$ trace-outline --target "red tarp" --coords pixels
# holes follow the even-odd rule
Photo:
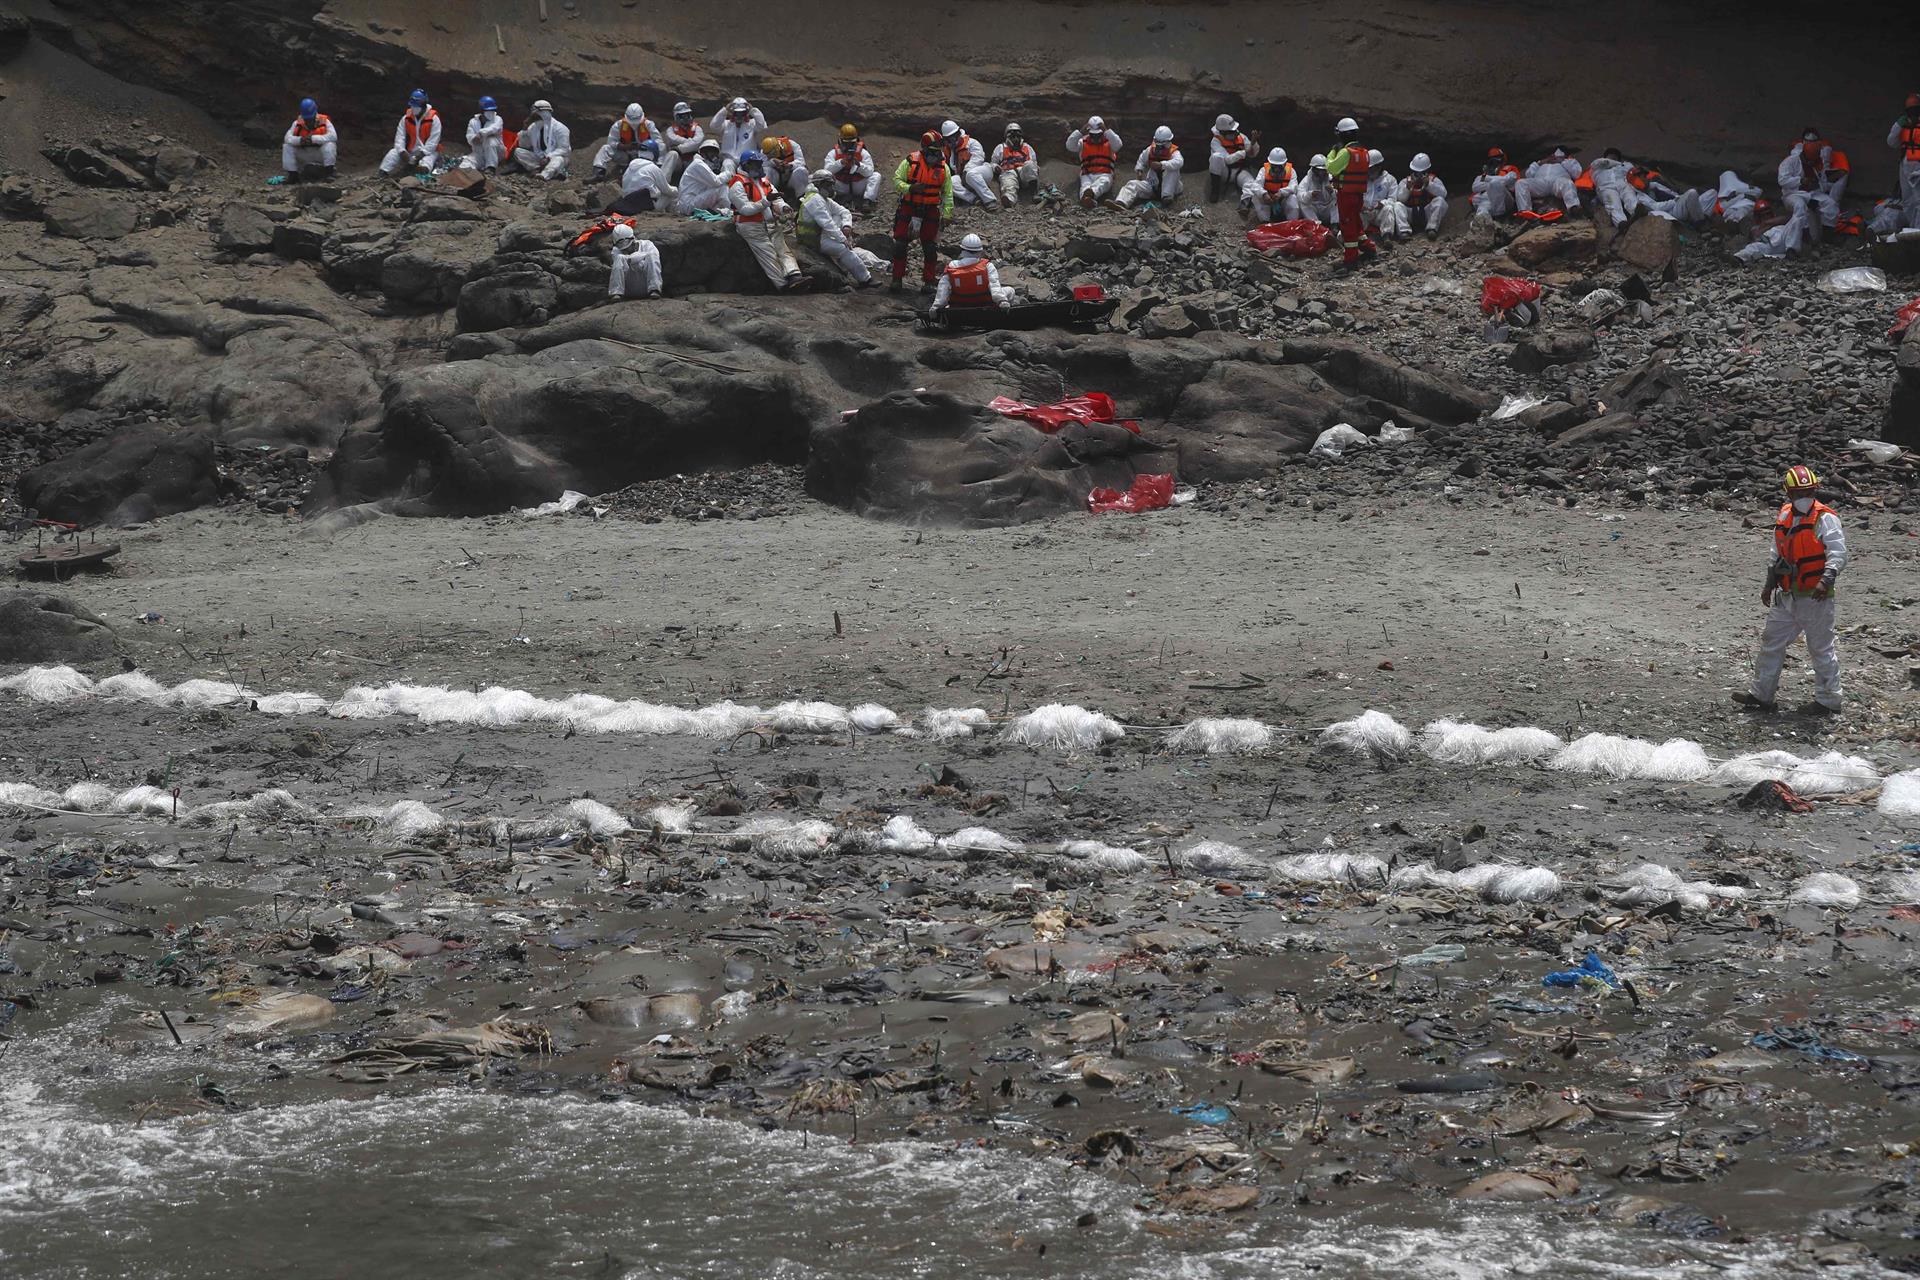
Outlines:
[[[1920,318],[1920,296],[1900,308],[1896,316],[1895,324],[1888,331],[1888,339],[1899,341],[1916,320]]]
[[[1003,415],[1023,419],[1047,434],[1052,434],[1073,423],[1112,423],[1139,435],[1140,429],[1137,421],[1116,419],[1114,401],[1104,393],[1090,392],[1045,405],[1031,405],[1005,397],[995,397],[987,407]]]
[[[1162,509],[1172,505],[1174,489],[1174,475],[1170,474],[1139,474],[1125,493],[1109,488],[1096,488],[1089,494],[1089,508],[1092,513],[1138,513]]]
[[[1513,277],[1489,276],[1484,279],[1480,305],[1481,313],[1490,315],[1497,311],[1504,311],[1524,302],[1537,301],[1541,295],[1541,286],[1534,280]]]
[[[1331,232],[1327,227],[1311,219],[1299,219],[1256,226],[1245,232],[1248,243],[1258,250],[1280,252],[1283,256],[1298,257],[1317,256],[1326,252],[1331,243]]]

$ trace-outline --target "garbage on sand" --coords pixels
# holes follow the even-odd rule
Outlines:
[[[1905,452],[1900,445],[1882,441],[1857,438],[1846,441],[1846,448],[1863,454],[1871,462],[1878,465],[1884,465],[1897,461]]]
[[[1549,973],[1541,979],[1542,987],[1582,987],[1590,989],[1616,989],[1621,983],[1614,971],[1593,952],[1589,951],[1580,965],[1574,968]]]
[[[1176,504],[1174,477],[1171,473],[1137,475],[1129,489],[1124,492],[1109,488],[1094,488],[1089,495],[1089,508],[1092,513],[1139,513],[1163,509]]]
[[[1847,293],[1869,291],[1885,291],[1886,279],[1884,272],[1874,267],[1852,267],[1834,270],[1822,278],[1819,286],[1828,292]]]
[[[1050,404],[1032,405],[1003,396],[992,399],[986,407],[1000,414],[1025,420],[1047,434],[1052,434],[1073,423],[1111,423],[1139,435],[1140,429],[1138,421],[1118,419],[1113,399],[1104,393],[1089,392],[1070,396]]]
[[[567,490],[557,499],[529,508],[515,508],[514,513],[524,518],[542,517],[570,512],[588,500],[589,495],[577,491]]]
[[[1483,315],[1492,315],[1498,312],[1509,311],[1523,303],[1534,303],[1540,299],[1543,290],[1537,281],[1518,277],[1490,276],[1483,279],[1480,306]]]
[[[1374,441],[1356,428],[1346,423],[1339,423],[1320,433],[1310,451],[1312,455],[1334,458],[1340,458],[1348,448],[1359,448],[1372,447]]]
[[[1755,783],[1738,801],[1740,808],[1757,808],[1776,812],[1809,813],[1814,811],[1814,806],[1802,798],[1783,781],[1767,779]]]
[[[1916,297],[1901,307],[1896,314],[1895,322],[1886,333],[1890,340],[1899,341],[1917,318],[1920,318],[1920,297]]]
[[[1246,239],[1251,246],[1263,252],[1274,252],[1291,257],[1313,257],[1325,253],[1331,244],[1331,232],[1327,227],[1311,219],[1297,219],[1252,227],[1246,233]]]

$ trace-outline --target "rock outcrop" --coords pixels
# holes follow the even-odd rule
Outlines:
[[[113,629],[103,619],[63,597],[35,592],[18,592],[0,600],[0,663],[59,663],[92,662],[111,656],[119,647]]]
[[[106,438],[27,473],[20,480],[21,503],[46,518],[86,525],[135,523],[216,502],[221,490],[212,437],[206,429],[156,423],[124,428]]]

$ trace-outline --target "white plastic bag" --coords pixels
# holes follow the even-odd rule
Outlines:
[[[1626,308],[1626,299],[1614,290],[1602,288],[1593,290],[1578,301],[1577,307],[1588,320],[1596,323],[1612,316]]]
[[[1349,424],[1340,423],[1324,431],[1319,435],[1311,449],[1311,454],[1339,459],[1348,447],[1370,447],[1373,442],[1361,432]]]
[[[1885,291],[1886,279],[1884,272],[1875,267],[1850,267],[1829,272],[1822,280],[1822,287],[1830,292],[1845,293],[1864,291]]]
[[[1531,408],[1546,402],[1544,397],[1517,395],[1507,395],[1492,415],[1492,421],[1504,421],[1510,419]]]
[[[1862,439],[1851,439],[1846,442],[1847,448],[1864,454],[1872,463],[1884,465],[1897,460],[1904,452],[1901,446],[1886,442]]]
[[[1398,426],[1389,419],[1379,430],[1376,437],[1377,442],[1383,444],[1393,444],[1402,443],[1412,440],[1416,433],[1412,428]]]

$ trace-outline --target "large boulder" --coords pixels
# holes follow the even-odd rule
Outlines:
[[[116,239],[131,233],[139,224],[139,209],[125,200],[90,192],[72,192],[57,195],[46,201],[43,216],[47,230],[55,235],[76,239]]]
[[[1550,366],[1584,361],[1594,357],[1596,346],[1593,334],[1586,330],[1559,330],[1541,333],[1529,333],[1518,339],[1510,352],[1509,362],[1514,369],[1522,372],[1537,373]]]
[[[1138,474],[1173,471],[1172,453],[1125,428],[1108,424],[1072,425],[1051,436],[1022,420],[1005,417],[970,401],[941,392],[901,392],[821,424],[813,430],[805,486],[814,497],[866,517],[911,523],[971,526],[1012,525],[1083,510],[1094,487],[1127,489]]]
[[[1678,253],[1679,241],[1678,224],[1670,219],[1649,215],[1634,220],[1614,238],[1611,251],[1625,263],[1644,273],[1663,273]]]
[[[17,592],[0,601],[0,663],[93,662],[113,655],[118,646],[113,630],[103,619],[62,597],[36,592]]]
[[[1592,257],[1598,252],[1599,243],[1593,223],[1561,221],[1553,223],[1533,225],[1506,245],[1505,252],[1515,263],[1532,270],[1552,270],[1574,265]]]
[[[205,505],[216,500],[222,490],[210,431],[152,422],[125,428],[110,436],[25,473],[19,481],[20,504],[46,518],[86,525],[139,522]]]
[[[1619,375],[1598,393],[1598,399],[1611,410],[1636,411],[1652,406],[1670,406],[1684,404],[1688,398],[1685,376],[1671,365],[1668,352],[1660,351],[1644,364]]]
[[[150,184],[149,178],[127,163],[94,147],[74,145],[45,148],[41,153],[81,185],[132,190],[146,189]]]
[[[1880,439],[1911,449],[1920,449],[1920,324],[1909,328],[1896,354],[1893,383],[1880,434]]]
[[[1276,366],[1238,361],[1220,361],[1203,377],[1187,385],[1165,422],[1169,436],[1178,442],[1179,473],[1185,480],[1198,483],[1243,481],[1271,473],[1283,456],[1308,451],[1319,433],[1340,418],[1345,395],[1305,364]]]
[[[215,223],[215,246],[227,252],[240,253],[265,252],[273,247],[275,220],[260,208],[240,202],[228,202],[221,207]]]

